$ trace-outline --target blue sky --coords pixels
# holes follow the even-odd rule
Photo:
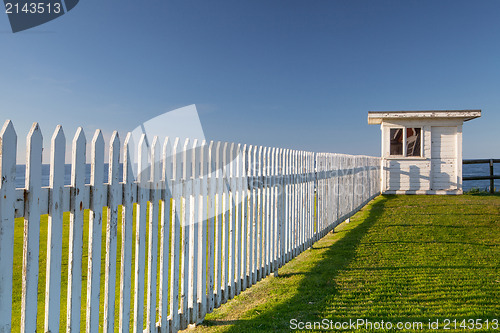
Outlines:
[[[62,124],[69,140],[79,125],[85,127],[88,142],[96,128],[101,128],[108,139],[113,129],[123,134],[144,122],[167,111],[196,103],[206,137],[210,139],[319,151],[380,155],[380,131],[378,126],[367,125],[368,110],[483,109],[483,116],[464,125],[464,158],[498,158],[500,151],[498,136],[500,119],[500,1],[426,1],[248,0],[180,1],[82,0],[74,9],[64,16],[36,28],[14,34],[10,30],[7,16],[0,13],[1,64],[0,85],[0,120],[12,119],[22,145],[33,120],[40,122],[47,147],[55,125]]]

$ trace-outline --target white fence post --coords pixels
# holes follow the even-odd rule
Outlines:
[[[12,303],[13,263],[14,235],[14,215],[15,193],[16,162],[17,148],[17,136],[11,121],[7,120],[4,124],[0,134],[0,231],[0,268],[0,302],[0,333],[6,333],[11,332]]]
[[[86,328],[86,332],[94,332],[99,329],[100,286],[101,258],[102,222],[102,210],[104,205],[103,198],[108,199],[103,196],[104,153],[104,141],[101,130],[97,130],[94,135],[92,142],[91,161],[91,171],[90,184],[92,188],[91,194],[91,210],[89,213],[89,236],[88,259],[87,291]],[[45,331],[56,329],[55,325],[58,327],[59,318],[53,318],[58,321],[55,322],[53,327]],[[64,168],[64,156],[62,156],[62,162]]]
[[[64,179],[65,148],[66,142],[62,126],[58,125],[52,137],[51,144],[50,171],[50,176],[49,185],[51,188],[51,203],[49,207],[48,228],[47,251],[46,281],[45,302],[45,314],[44,331],[59,332],[60,311],[61,281],[62,244],[63,232],[63,212],[62,205],[63,201]],[[87,312],[90,308],[89,303],[87,305]],[[97,297],[97,305],[99,302],[99,297]],[[102,178],[99,183],[102,184]],[[88,274],[89,277],[93,275]]]
[[[67,326],[66,331],[71,332],[80,331],[81,292],[82,270],[83,223],[84,216],[83,203],[84,199],[86,150],[86,139],[82,128],[80,126],[76,133],[73,142],[72,172],[71,181],[72,189],[70,209],[69,253],[68,274],[67,313]]]

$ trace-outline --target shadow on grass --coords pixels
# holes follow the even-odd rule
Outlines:
[[[264,309],[261,313],[257,312],[262,310],[251,310],[257,316],[250,319],[228,320],[206,320],[203,325],[212,326],[233,325],[224,332],[253,332],[257,331],[264,332],[290,331],[290,319],[295,318],[299,321],[319,321],[324,309],[328,307],[329,301],[339,294],[335,280],[339,272],[346,269],[356,256],[356,251],[361,240],[378,220],[383,213],[387,197],[382,197],[372,205],[363,222],[344,233],[343,237],[330,246],[325,247],[320,244],[311,246],[313,251],[320,250],[325,250],[316,266],[302,272],[280,273],[278,279],[286,279],[296,276],[302,276],[297,290],[292,298],[269,309]]]

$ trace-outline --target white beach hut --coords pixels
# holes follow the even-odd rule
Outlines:
[[[464,122],[481,116],[481,110],[438,110],[436,111],[369,111],[368,116],[368,124],[381,124],[382,150],[381,154],[382,158],[381,187],[383,193],[392,194],[462,194],[462,126]]]

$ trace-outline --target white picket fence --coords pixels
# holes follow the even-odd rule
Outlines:
[[[21,318],[19,323],[21,332],[35,332],[37,327],[40,226],[40,215],[48,214],[44,331],[59,332],[61,313],[65,314],[66,331],[113,332],[116,324],[121,332],[175,332],[203,319],[206,314],[281,267],[358,210],[380,192],[380,159],[373,157],[320,153],[230,143],[186,141],[168,138],[161,144],[155,136],[149,148],[144,134],[137,146],[132,146],[129,132],[122,146],[117,132],[113,133],[109,146],[109,167],[108,182],[104,184],[104,140],[101,132],[97,130],[91,143],[91,184],[85,184],[86,138],[80,127],[72,142],[71,185],[64,185],[65,137],[61,126],[57,127],[51,139],[50,185],[42,188],[42,133],[36,122],[28,133],[25,188],[15,188],[17,136],[11,122],[7,120],[0,133],[0,332],[11,332],[12,307],[14,218],[24,217]],[[63,213],[70,211],[68,270],[67,309],[60,309]],[[87,293],[85,327],[81,327],[82,277],[84,214],[89,208]],[[117,242],[121,242],[121,265],[117,267]],[[105,284],[104,303],[100,302],[100,283]],[[101,279],[101,260],[105,260],[104,283]],[[101,237],[105,237],[106,251],[101,253]],[[115,282],[119,276],[119,295],[115,295]],[[102,223],[106,223],[106,234],[102,235]],[[107,207],[106,218],[103,222],[103,207]],[[136,151],[137,165],[131,158]],[[118,173],[122,162],[123,176]],[[135,254],[131,253],[135,242]]]

